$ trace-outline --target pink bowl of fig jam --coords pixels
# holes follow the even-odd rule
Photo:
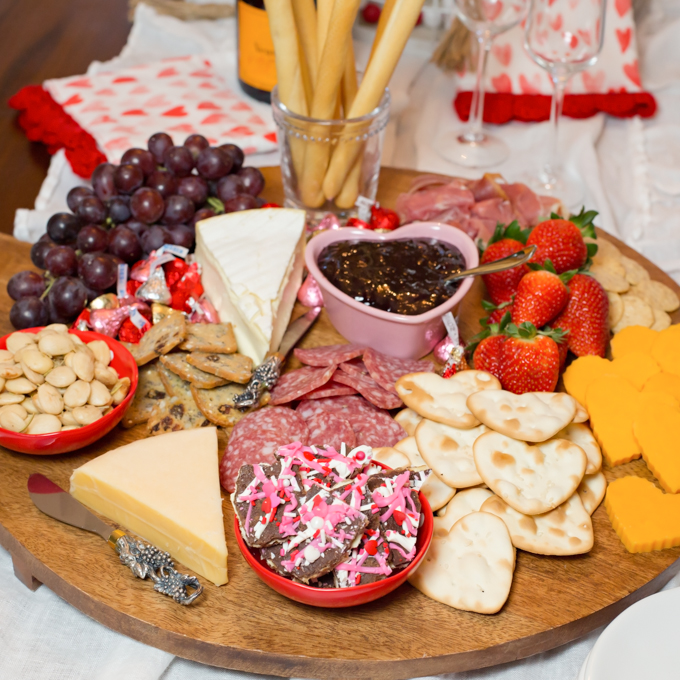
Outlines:
[[[319,284],[330,319],[337,330],[350,342],[367,346],[400,358],[418,358],[429,353],[445,334],[442,316],[450,311],[456,314],[461,300],[472,286],[472,278],[452,284],[443,282],[446,277],[460,270],[477,266],[479,261],[477,248],[472,239],[459,229],[433,222],[412,223],[388,233],[379,233],[358,229],[339,229],[322,232],[308,242],[305,256],[307,268]]]

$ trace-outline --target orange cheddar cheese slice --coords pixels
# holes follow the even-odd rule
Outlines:
[[[647,393],[641,400],[639,411],[634,421],[633,431],[636,440],[641,449],[644,460],[663,488],[670,493],[680,493],[680,452],[678,448],[678,440],[680,432],[680,408],[674,398],[664,393]]]
[[[609,465],[616,466],[640,457],[641,453],[640,448],[633,434],[633,426],[640,400],[640,393],[623,377],[612,375],[603,375],[590,384],[586,393],[586,407],[590,416],[591,428],[602,449],[603,454]]]
[[[650,481],[634,476],[627,476],[611,482],[607,489],[604,504],[614,529],[629,552],[647,552],[680,545],[680,495],[665,494]]]
[[[572,362],[563,374],[563,379],[566,391],[579,402],[582,406],[586,406],[586,393],[589,385],[601,376],[611,372],[611,362],[601,357],[588,355],[578,358]]]
[[[639,392],[649,378],[661,372],[659,365],[652,357],[649,352],[644,352],[639,350],[635,350],[627,353],[615,359],[611,363],[611,371],[617,375],[628,380]]]
[[[662,393],[672,395],[680,404],[680,377],[666,372],[661,372],[650,377],[644,385],[642,389],[642,394],[651,393]]]
[[[636,325],[634,326],[629,326],[614,335],[610,343],[612,356],[615,360],[631,352],[638,351],[649,353],[654,342],[658,336],[659,332],[643,326]]]
[[[680,323],[667,328],[659,333],[652,346],[651,351],[652,356],[660,366],[663,371],[680,377]]]

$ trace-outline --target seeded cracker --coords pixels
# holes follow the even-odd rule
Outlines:
[[[204,372],[188,363],[186,358],[188,354],[182,353],[172,353],[161,357],[160,362],[171,371],[175,373],[184,380],[201,389],[210,389],[225,385],[228,381],[212,374]]]
[[[186,430],[209,426],[211,424],[198,409],[192,399],[188,400],[181,397],[172,397],[160,401],[149,417],[147,425],[147,430],[150,436],[156,435],[179,430]]]
[[[213,374],[230,381],[244,384],[248,382],[252,375],[253,363],[251,358],[237,353],[229,354],[206,353],[200,352],[193,352],[187,356],[187,360],[190,364],[206,372]]]
[[[234,407],[234,398],[246,389],[241,385],[232,383],[212,389],[202,389],[195,385],[191,385],[191,393],[196,404],[205,417],[215,424],[222,427],[233,427],[245,414]]]
[[[168,396],[166,389],[161,379],[155,363],[143,366],[139,371],[139,382],[132,402],[129,408],[126,412],[121,423],[124,428],[130,428],[137,424],[142,423],[147,421],[153,409],[160,401]]]
[[[183,341],[187,334],[185,316],[178,314],[171,314],[152,327],[141,339],[138,345],[127,343],[125,345],[133,355],[138,366],[144,365],[158,356],[166,354]]]
[[[180,345],[180,349],[191,352],[194,351],[212,353],[230,354],[236,352],[238,348],[237,344],[231,323],[209,324],[202,324],[187,324],[187,339]]]
[[[166,391],[170,397],[181,397],[185,399],[192,399],[191,394],[190,383],[182,379],[162,364],[158,363],[157,366],[160,378],[164,386]]]

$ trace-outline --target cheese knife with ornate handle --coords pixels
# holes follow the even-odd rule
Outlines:
[[[28,492],[35,505],[45,514],[64,523],[98,534],[118,553],[121,563],[129,567],[135,576],[142,579],[152,579],[156,591],[169,596],[181,605],[190,605],[203,591],[203,587],[196,577],[182,574],[174,570],[174,563],[169,554],[138,540],[118,529],[114,529],[102,521],[83,505],[60,487],[42,474],[31,474],[28,480]]]

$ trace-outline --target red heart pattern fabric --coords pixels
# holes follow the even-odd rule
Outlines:
[[[93,138],[96,146],[110,162],[118,163],[123,152],[130,147],[146,148],[147,138],[163,128],[176,136],[175,142],[181,144],[186,136],[193,133],[201,133],[214,145],[229,143],[239,144],[247,154],[272,151],[277,148],[275,127],[272,119],[255,115],[252,107],[244,96],[229,89],[209,61],[198,55],[164,60],[140,66],[86,77],[80,76],[45,81],[43,87],[68,116]]]

